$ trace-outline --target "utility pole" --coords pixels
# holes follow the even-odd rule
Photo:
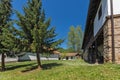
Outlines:
[[[112,40],[112,62],[115,63],[115,50],[114,37],[114,23],[113,10],[113,0],[110,0],[111,12],[111,30],[112,38],[111,36]]]

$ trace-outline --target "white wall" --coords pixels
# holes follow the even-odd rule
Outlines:
[[[101,0],[102,8],[102,15],[99,21],[98,19],[98,15],[99,9],[98,9],[94,22],[94,37],[103,25],[106,19],[106,16],[111,15],[111,9],[110,4],[110,0]],[[113,7],[114,15],[119,14],[120,14],[120,0],[113,0]],[[99,7],[100,7],[100,6],[99,5]]]
[[[104,23],[106,19],[106,17],[108,14],[108,6],[107,2],[108,4],[107,0],[101,0],[101,2],[96,15],[94,22],[94,36],[95,36]],[[101,4],[102,6],[102,15],[100,19],[98,19],[98,14]]]
[[[119,14],[120,14],[120,0],[113,0],[113,9],[114,15]],[[112,14],[111,13],[110,8],[110,0],[108,0],[108,15]]]

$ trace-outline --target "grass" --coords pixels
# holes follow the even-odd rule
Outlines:
[[[106,64],[102,64],[98,65],[94,64],[88,64],[81,60],[73,60],[71,61],[42,61],[43,67],[44,67],[43,70],[40,70],[36,69],[36,63],[35,61],[25,62],[21,62],[7,63],[7,71],[3,72],[0,72],[0,80],[120,80],[120,65],[116,64],[109,64],[111,63]]]

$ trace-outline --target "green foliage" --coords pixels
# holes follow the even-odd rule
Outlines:
[[[71,48],[66,49],[62,48],[59,48],[58,50],[61,54],[61,56],[60,56],[62,59],[66,57],[67,53],[74,53],[74,50]]]
[[[71,53],[75,51],[71,48],[66,49],[62,48],[59,48],[58,51],[62,53]]]
[[[76,44],[75,37],[76,33],[75,35],[75,30],[74,26],[71,26],[70,28],[70,32],[68,34],[68,46],[74,49],[74,52],[76,50],[75,47],[75,42]]]
[[[24,45],[25,41],[26,42],[25,40],[23,44],[23,40],[19,37],[18,38],[19,35],[18,34],[17,28],[16,30],[14,26],[13,28],[13,23],[15,23],[11,20],[10,16],[11,18],[12,13],[12,9],[11,0],[0,0],[0,53],[9,52],[11,52],[18,53],[24,49],[22,49]],[[18,32],[21,34],[22,34],[22,32]]]
[[[12,11],[11,0],[0,0],[0,54],[2,54],[1,57],[1,70],[4,71],[5,71],[5,55],[4,54],[8,52],[12,51],[12,49],[14,45],[14,39],[13,41],[14,37],[12,33],[12,23],[10,18],[12,13]]]
[[[4,47],[1,48],[1,52],[4,53],[5,52],[9,52],[11,49],[12,51],[12,49],[14,45],[14,39],[13,41],[14,36],[10,33],[10,31],[5,28],[2,28],[2,35],[0,36],[1,40],[1,45]]]
[[[54,48],[60,44],[63,40],[57,40],[53,39],[57,36],[55,33],[55,29],[54,27],[50,28],[49,25],[50,27],[50,19],[45,19],[45,14],[43,9],[42,8],[42,4],[41,0],[28,0],[28,1],[27,5],[23,7],[24,15],[19,13],[19,12],[16,11],[16,13],[18,17],[19,20],[17,21],[17,25],[19,25],[21,30],[23,33],[24,34],[19,36],[21,36],[25,39],[28,40],[29,50],[33,51],[31,52],[36,52],[43,53],[45,51],[44,48],[44,47],[51,48],[51,47]]]
[[[0,0],[0,25],[4,26],[3,25],[5,26],[5,24],[7,28],[7,24],[5,23],[9,23],[7,22],[11,19],[10,18],[12,11],[11,7],[12,7],[10,2],[12,1],[10,0]]]
[[[13,36],[10,30],[11,30],[11,23],[12,23],[10,18],[12,11],[11,6],[12,8],[11,4],[11,0],[0,0],[0,53],[4,53],[9,51],[12,47],[13,45],[13,39],[12,41]]]
[[[83,33],[80,26],[77,26],[76,29],[73,25],[72,27],[71,25],[70,30],[68,34],[68,48],[74,50],[74,52],[76,52],[80,53],[81,51],[82,43],[83,37]]]
[[[36,53],[37,60],[38,66],[38,68],[41,68],[40,55],[38,54],[42,53],[47,52],[52,48],[53,49],[57,47],[55,46],[57,46],[64,40],[55,40],[56,35],[57,36],[55,32],[55,28],[53,27],[49,27],[50,25],[50,19],[46,19],[45,16],[44,10],[42,8],[42,4],[41,0],[28,0],[27,5],[23,7],[23,10],[24,14],[22,14],[17,11],[16,12],[18,19],[16,22],[19,27],[20,25],[20,32],[18,30],[19,34],[19,37],[23,39],[24,40],[26,40],[26,46],[24,46],[27,50],[25,51],[30,51]],[[21,31],[22,33],[21,35],[20,33]]]

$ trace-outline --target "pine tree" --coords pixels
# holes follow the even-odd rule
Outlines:
[[[56,48],[56,46],[62,42],[64,41],[62,40],[57,40],[53,39],[57,36],[55,33],[55,29],[54,27],[50,28],[49,25],[50,27],[50,19],[45,20],[47,19],[45,19],[45,14],[43,9],[42,8],[42,4],[41,0],[28,0],[27,5],[23,7],[24,14],[20,14],[19,12],[16,12],[17,15],[19,20],[17,21],[17,25],[19,25],[21,29],[21,31],[23,31],[24,36],[20,35],[25,39],[28,40],[28,44],[27,42],[28,46],[29,44],[28,49],[29,47],[28,51],[31,51],[36,53],[37,61],[39,69],[40,68],[42,67],[40,59],[40,52],[41,54],[45,51],[51,48]]]
[[[10,36],[12,35],[8,33],[11,33],[9,31],[11,23],[10,22],[10,18],[12,11],[11,6],[12,8],[11,4],[11,0],[0,0],[0,54],[2,54],[1,59],[1,67],[3,72],[5,69],[5,53],[9,51],[11,45],[12,47],[11,43],[10,45],[11,40],[9,36]]]

